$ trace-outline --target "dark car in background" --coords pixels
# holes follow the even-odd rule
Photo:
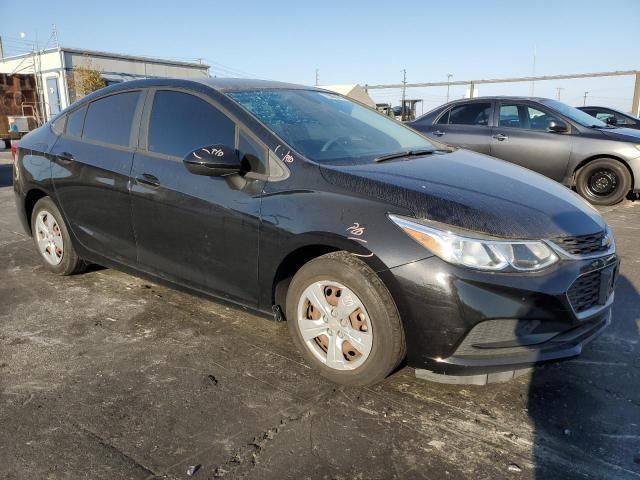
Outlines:
[[[636,129],[640,129],[640,119],[631,115],[622,112],[608,107],[590,106],[584,106],[582,107],[576,107],[580,110],[585,112],[601,121],[613,126]]]
[[[392,372],[405,358],[415,368],[480,383],[511,378],[515,370],[541,362],[579,355],[583,345],[609,325],[618,263],[612,234],[598,212],[568,189],[531,171],[462,149],[444,148],[396,121],[338,95],[314,88],[274,82],[226,79],[188,80],[154,79],[113,85],[87,96],[21,141],[13,173],[17,213],[47,269],[62,276],[81,271],[89,262],[109,266],[188,289],[287,320],[293,343],[325,377],[343,384],[372,384]]]
[[[544,98],[516,97],[485,97],[455,101],[441,106],[407,124],[418,131],[447,144],[472,150],[511,162],[538,172],[569,187],[575,187],[578,193],[590,202],[597,205],[610,205],[620,202],[631,192],[640,191],[640,132],[631,129],[615,128],[579,110],[558,101]]]

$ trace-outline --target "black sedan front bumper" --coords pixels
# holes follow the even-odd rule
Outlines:
[[[475,375],[523,369],[540,362],[569,358],[580,354],[584,345],[599,334],[610,323],[615,283],[619,262],[615,255],[581,260],[563,260],[544,272],[534,274],[512,273],[487,273],[454,266],[434,257],[397,267],[380,274],[392,291],[405,325],[409,366],[444,375]]]

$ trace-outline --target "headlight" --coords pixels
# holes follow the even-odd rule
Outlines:
[[[640,150],[640,144],[636,144],[634,145],[636,149]]]
[[[405,218],[389,214],[389,218],[407,234],[420,244],[447,262],[476,269],[495,271],[535,271],[543,269],[558,261],[558,257],[546,243],[539,241],[516,240],[512,241],[492,240],[474,238],[458,235],[451,232],[428,227]]]

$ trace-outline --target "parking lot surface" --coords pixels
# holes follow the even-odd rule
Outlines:
[[[66,479],[245,478],[258,479],[555,479],[640,479],[640,293],[640,202],[628,202],[602,210],[615,233],[622,264],[611,326],[576,359],[541,367],[511,382],[480,387],[435,384],[414,378],[414,371],[406,367],[378,385],[368,388],[343,388],[324,381],[302,359],[289,339],[286,325],[113,270],[96,267],[81,275],[60,278],[43,269],[31,239],[20,230],[13,203],[10,157],[5,151],[0,159],[0,479]]]

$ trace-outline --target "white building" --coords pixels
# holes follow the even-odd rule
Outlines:
[[[60,47],[46,50],[36,53],[31,53],[0,59],[0,73],[13,74],[33,74],[36,78],[36,84],[40,94],[41,106],[40,110],[44,111],[45,121],[75,101],[73,90],[69,88],[69,77],[76,66],[88,66],[100,72],[107,85],[128,80],[158,77],[191,78],[209,77],[209,66],[204,64],[138,56]]]

